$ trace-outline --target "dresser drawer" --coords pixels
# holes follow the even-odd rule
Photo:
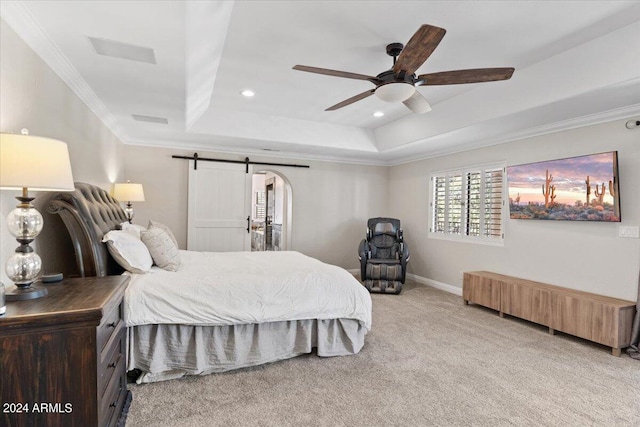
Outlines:
[[[47,298],[11,302],[0,319],[0,402],[23,402],[48,404],[52,409],[48,411],[31,412],[22,414],[0,413],[0,426],[29,427],[77,426],[82,427],[116,427],[130,394],[126,389],[126,341],[125,324],[122,318],[122,302],[128,280],[128,276],[108,276],[65,279],[60,283],[49,287]],[[72,411],[65,412],[66,404],[71,405]],[[61,405],[61,410],[53,410],[53,405]],[[115,368],[108,367],[115,362]]]
[[[102,352],[112,335],[122,328],[122,304],[118,304],[111,312],[105,315],[97,329],[97,348],[98,352]]]
[[[117,370],[120,360],[125,358],[125,334],[124,328],[120,328],[111,346],[106,348],[103,352],[104,357],[99,360],[98,371],[98,395],[103,397],[112,376],[121,374],[123,373]]]
[[[99,401],[99,425],[102,426],[111,425],[114,417],[116,412],[120,411],[122,402],[126,393],[125,357],[121,357],[118,361],[114,372],[109,379],[106,391]]]

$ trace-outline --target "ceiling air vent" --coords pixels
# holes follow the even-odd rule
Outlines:
[[[150,48],[138,46],[117,41],[99,38],[88,37],[97,54],[118,58],[148,63],[152,64],[156,64],[156,60],[154,50]]]
[[[166,118],[150,116],[133,114],[132,116],[134,120],[138,121],[156,123],[164,124],[168,124],[168,120]]]

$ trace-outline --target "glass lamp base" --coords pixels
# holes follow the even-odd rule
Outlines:
[[[8,289],[6,293],[6,301],[15,301],[28,300],[40,298],[46,296],[48,292],[47,288],[35,285],[16,287],[15,289],[11,290]]]
[[[134,211],[129,202],[124,210],[127,217],[129,223],[132,223],[132,220],[134,216]]]
[[[30,300],[42,297],[48,294],[48,289],[33,285],[33,281],[37,278],[42,266],[41,258],[37,255],[29,245],[41,231],[43,227],[43,219],[41,215],[31,204],[32,198],[28,196],[28,189],[24,186],[21,197],[15,197],[21,202],[7,217],[7,229],[17,240],[20,244],[13,254],[7,259],[5,268],[8,278],[15,283],[16,289],[6,292],[6,301]]]

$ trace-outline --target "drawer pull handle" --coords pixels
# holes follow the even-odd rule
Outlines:
[[[112,322],[106,325],[111,328],[115,328],[115,327],[117,323],[118,322]]]
[[[113,362],[109,364],[108,367],[111,368],[115,368],[116,366],[116,362]]]
[[[112,402],[109,406],[110,407],[111,407],[115,408],[117,403],[117,401]]]

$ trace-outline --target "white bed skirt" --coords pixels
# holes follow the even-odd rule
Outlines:
[[[334,319],[322,320],[310,319],[254,324],[245,324],[221,326],[163,325],[143,325],[128,328],[128,370],[139,369],[143,374],[138,378],[137,383],[153,382],[178,378],[187,375],[204,375],[258,365],[294,357],[307,353],[311,353],[313,348],[317,348],[317,355],[325,357],[356,354],[362,349],[367,330],[358,320],[348,319]]]

